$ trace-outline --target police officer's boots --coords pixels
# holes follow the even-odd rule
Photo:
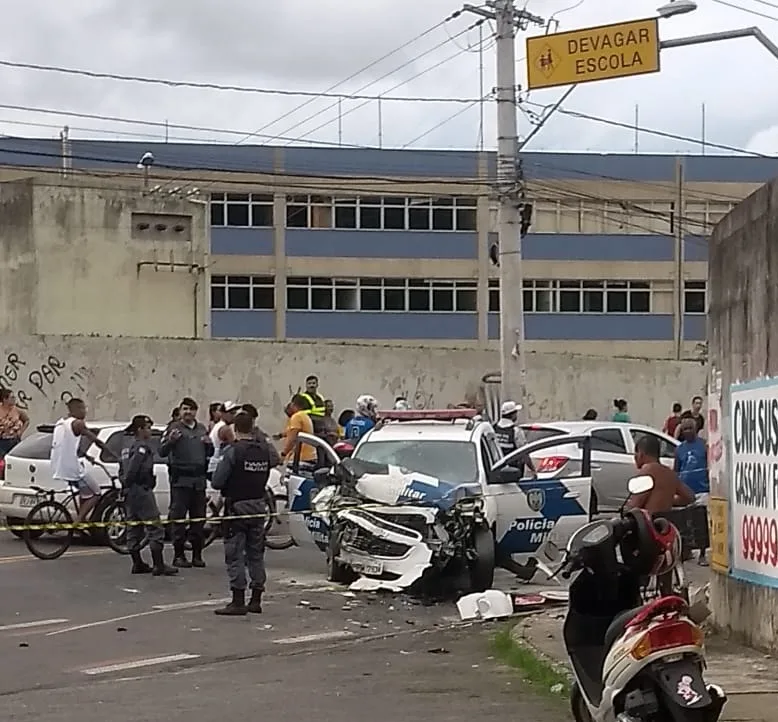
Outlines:
[[[204,568],[206,565],[202,557],[203,544],[201,539],[192,540],[192,555],[191,566],[197,568]]]
[[[232,601],[222,608],[216,609],[214,613],[221,616],[245,616],[248,612],[245,601],[245,590],[232,589]]]
[[[183,544],[176,544],[174,547],[174,553],[173,566],[180,568],[190,568],[193,566],[186,557]]]
[[[153,563],[153,567],[152,572],[153,576],[172,576],[178,574],[179,569],[166,565],[164,561],[163,550],[155,548],[151,550]]]
[[[262,591],[257,589],[253,589],[252,591],[250,600],[247,606],[248,612],[258,614],[262,613],[262,608],[261,604],[262,598]]]
[[[144,562],[139,551],[130,552],[132,563],[131,574],[146,574],[152,572],[152,567]]]

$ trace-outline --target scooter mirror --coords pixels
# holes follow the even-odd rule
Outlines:
[[[641,494],[650,491],[654,486],[654,481],[652,477],[647,475],[642,475],[631,478],[628,483],[628,490],[631,495]]]
[[[563,555],[563,551],[549,535],[540,547],[537,554],[538,559],[549,563],[554,563],[560,561]]]

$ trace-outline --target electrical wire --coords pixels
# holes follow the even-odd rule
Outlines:
[[[423,57],[450,43],[453,38],[460,37],[474,28],[479,26],[483,21],[479,20],[451,37],[445,39],[426,51],[415,56],[397,67],[358,89],[355,93],[346,99],[360,100],[357,94],[369,87],[396,74],[400,70],[415,63]],[[376,100],[383,100],[384,94],[392,91],[449,61],[460,55],[460,50],[456,54],[397,84],[379,96],[373,96],[355,108],[350,110],[346,113],[341,114],[341,116],[360,108]],[[343,98],[337,101],[297,122],[282,132],[287,135],[301,126],[333,109],[338,109]],[[304,138],[337,120],[337,117],[319,126],[301,136]],[[471,98],[469,102],[479,99]]]
[[[4,60],[0,60],[0,66],[44,72],[49,72],[100,79],[158,85],[174,88],[184,87],[188,88],[294,97],[308,97],[313,99],[326,98],[368,100],[374,101],[378,99],[401,102],[458,103],[471,103],[474,98],[456,98],[452,97],[361,95],[354,93],[327,93],[319,91],[309,91],[265,88],[192,81],[180,81],[144,76],[125,75],[69,68],[61,66],[46,65]]]
[[[778,17],[767,14],[756,10],[750,9],[734,3],[723,0],[713,0],[715,3],[756,16],[774,21],[778,21]]]
[[[456,11],[446,18],[375,60],[323,91],[326,94],[334,90],[367,71],[430,34],[441,27],[445,27],[447,23],[461,15],[462,11]],[[241,144],[247,140],[258,135],[268,128],[313,103],[318,98],[310,98],[260,127],[237,142],[236,145]],[[325,97],[321,95],[317,97]]]
[[[460,109],[451,115],[445,118],[427,130],[417,136],[412,140],[401,146],[401,149],[405,149],[427,136],[436,130],[447,124],[456,118],[462,115],[467,111],[479,104],[488,98],[490,96],[486,96],[482,99],[470,105]]]
[[[778,4],[774,3],[775,2],[770,2],[767,0],[753,0],[753,2],[778,10]]]
[[[700,139],[638,125],[581,112],[561,107],[555,111],[561,114],[576,118],[583,119],[625,129],[634,130],[651,135],[700,145],[704,142],[704,146],[739,154],[768,159],[778,159],[778,156],[764,154],[739,147]],[[527,104],[546,109],[549,105],[543,105],[529,101],[522,101]]]

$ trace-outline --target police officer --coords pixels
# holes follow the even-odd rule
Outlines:
[[[501,404],[501,417],[494,427],[496,439],[505,457],[527,443],[525,434],[518,423],[518,413],[522,407],[514,401],[507,400]],[[523,457],[516,466],[523,470],[525,464],[530,470],[533,476],[536,474],[534,464],[528,455]]]
[[[171,576],[177,574],[179,570],[165,565],[163,555],[164,533],[160,520],[160,514],[154,492],[156,481],[154,473],[154,454],[149,442],[153,421],[147,415],[135,415],[125,433],[136,438],[131,446],[122,450],[120,466],[120,475],[125,491],[125,507],[127,520],[131,522],[156,522],[150,525],[138,524],[129,526],[127,530],[127,543],[132,561],[132,574],[142,574],[151,572],[155,576]],[[140,551],[143,545],[144,537],[148,538],[153,563],[151,567],[143,561]]]
[[[243,616],[249,612],[262,613],[261,602],[266,580],[264,557],[265,536],[268,523],[269,494],[267,484],[274,459],[268,441],[257,438],[254,426],[254,419],[246,412],[239,412],[235,418],[234,424],[236,440],[224,453],[212,478],[212,486],[221,492],[226,501],[225,516],[254,516],[247,519],[236,519],[225,523],[224,542],[225,560],[233,600],[223,608],[215,610],[216,615]],[[252,597],[246,606],[245,592],[247,585],[246,572],[247,566],[251,582]]]
[[[205,426],[196,419],[198,406],[192,398],[185,397],[180,404],[180,419],[169,424],[162,437],[159,454],[168,459],[171,499],[168,520],[179,522],[173,524],[172,531],[174,546],[173,566],[181,568],[206,567],[202,557],[203,543],[203,529],[207,503],[206,490],[206,479],[208,460],[214,450]],[[192,562],[186,558],[185,549],[187,539],[186,517],[198,520],[190,523],[190,537],[192,548]]]

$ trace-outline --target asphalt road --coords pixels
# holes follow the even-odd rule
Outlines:
[[[326,582],[320,555],[295,549],[267,554],[270,578],[264,613],[241,618],[217,618],[212,610],[227,599],[220,544],[207,550],[208,569],[183,571],[174,579],[129,575],[129,560],[108,550],[75,546],[59,560],[44,563],[29,556],[24,545],[7,534],[0,534],[0,696],[6,717],[19,722],[93,722],[128,718],[169,722],[261,714],[282,719],[310,715],[323,722],[368,714],[373,722],[395,722],[401,716],[424,718],[427,722],[519,717],[544,722],[559,720],[559,707],[531,695],[511,671],[502,669],[490,656],[488,627],[460,625],[453,604],[426,606],[398,597],[349,593]]]

